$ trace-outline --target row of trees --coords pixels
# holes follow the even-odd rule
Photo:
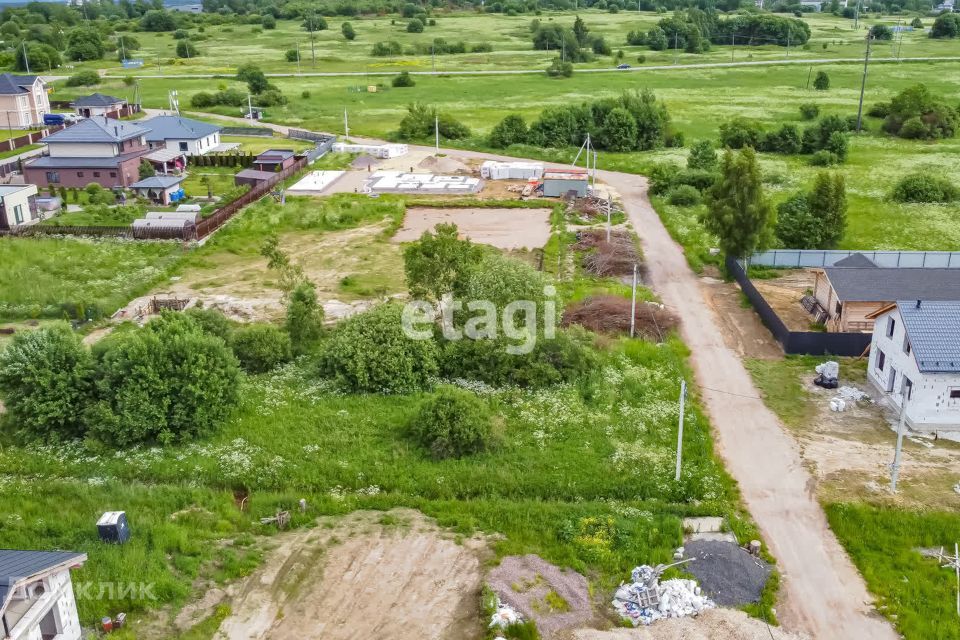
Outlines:
[[[491,43],[466,43],[462,41],[449,42],[442,38],[436,38],[428,43],[417,43],[404,49],[398,41],[383,41],[375,43],[371,50],[371,55],[375,57],[390,57],[404,55],[442,55],[472,53],[487,53],[493,50]]]
[[[692,8],[660,20],[657,26],[645,32],[636,29],[628,33],[627,44],[639,46],[645,45],[654,50],[681,49],[693,53],[701,53],[709,49],[710,44],[734,44],[757,45],[772,44],[782,46],[804,45],[810,37],[810,28],[803,20],[763,13],[742,14],[724,18],[715,10],[704,10]]]
[[[657,100],[653,92],[645,89],[641,91],[625,91],[617,98],[602,99],[577,105],[551,107],[543,111],[537,120],[528,126],[522,117],[516,114],[507,116],[492,129],[488,141],[491,146],[501,148],[514,144],[530,144],[542,147],[559,148],[581,145],[589,133],[597,148],[618,151],[647,150],[667,146],[682,146],[682,138],[670,128],[670,116],[664,103]]]
[[[248,92],[237,89],[229,88],[213,93],[207,92],[199,92],[191,96],[191,106],[200,109],[218,105],[232,106],[236,107],[248,105],[248,99],[254,106],[265,107],[286,104],[288,100],[277,86],[271,84],[260,68],[252,63],[246,63],[238,67],[235,79],[247,84]]]
[[[720,125],[720,140],[721,146],[737,149],[747,147],[766,152],[789,154],[812,154],[811,163],[817,165],[831,165],[845,162],[848,154],[848,142],[847,133],[856,127],[856,118],[843,118],[837,115],[828,115],[801,130],[797,125],[787,122],[774,131],[767,131],[759,121],[738,117]]]

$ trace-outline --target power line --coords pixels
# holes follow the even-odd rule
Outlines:
[[[744,398],[748,399],[763,400],[763,398],[759,396],[755,396],[742,394],[725,390],[717,389],[700,385],[699,388],[703,390],[724,394],[732,396]]]

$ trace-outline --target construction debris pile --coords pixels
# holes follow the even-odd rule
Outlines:
[[[675,579],[659,582],[659,576],[662,571],[660,567],[655,568],[647,565],[635,567],[631,575],[632,583],[620,585],[612,603],[615,610],[624,618],[631,621],[634,626],[650,624],[659,619],[690,616],[715,607],[714,602],[702,593],[696,582],[691,580]]]
[[[839,364],[834,361],[828,361],[814,367],[818,375],[814,380],[814,384],[829,389],[837,388],[839,375]]]
[[[629,334],[631,324],[630,320],[631,300],[620,296],[610,295],[599,295],[588,297],[569,306],[563,313],[562,326],[579,325],[595,332],[619,334]],[[672,329],[678,326],[678,318],[661,304],[638,301],[634,315],[635,335],[651,341],[662,342]]]
[[[584,269],[591,274],[603,277],[632,275],[634,266],[641,264],[641,259],[633,238],[626,230],[617,230],[611,231],[608,241],[606,230],[591,230],[578,231],[574,250],[584,252],[582,264]]]
[[[496,596],[496,610],[492,615],[488,628],[505,629],[514,624],[522,623],[524,618],[513,608],[509,605],[502,602],[498,596]]]

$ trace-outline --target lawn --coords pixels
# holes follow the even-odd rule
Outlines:
[[[168,273],[181,257],[183,250],[177,242],[138,242],[73,238],[0,238],[0,264],[5,265],[0,274],[0,319],[55,318],[109,315],[133,298],[145,292]]]
[[[210,181],[209,188],[213,195],[223,194],[235,186],[234,179],[235,174],[240,171],[242,167],[194,167],[187,168],[187,177],[183,183],[183,188],[188,197],[207,197],[208,187],[204,182],[204,177],[209,177]]]
[[[144,207],[124,206],[109,208],[101,206],[93,206],[80,211],[64,212],[46,219],[39,223],[45,226],[109,226],[128,227],[135,219],[142,218],[146,211]]]
[[[241,151],[252,154],[259,154],[269,149],[292,149],[296,152],[312,149],[314,145],[308,141],[288,138],[281,136],[268,137],[258,136],[221,136],[221,143],[239,143]]]

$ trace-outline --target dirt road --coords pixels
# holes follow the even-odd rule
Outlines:
[[[669,236],[646,197],[647,183],[642,177],[616,173],[603,173],[601,177],[617,188],[622,195],[629,218],[639,233],[654,288],[682,319],[682,334],[692,353],[691,359],[704,401],[716,431],[719,452],[738,484],[750,511],[760,527],[783,574],[783,599],[777,613],[786,628],[805,632],[816,638],[884,640],[898,637],[889,624],[872,611],[871,598],[862,579],[828,527],[824,515],[811,490],[812,479],[802,465],[797,445],[774,414],[765,406],[737,354],[726,346],[715,316],[706,303],[697,277],[688,267],[680,247]]]

